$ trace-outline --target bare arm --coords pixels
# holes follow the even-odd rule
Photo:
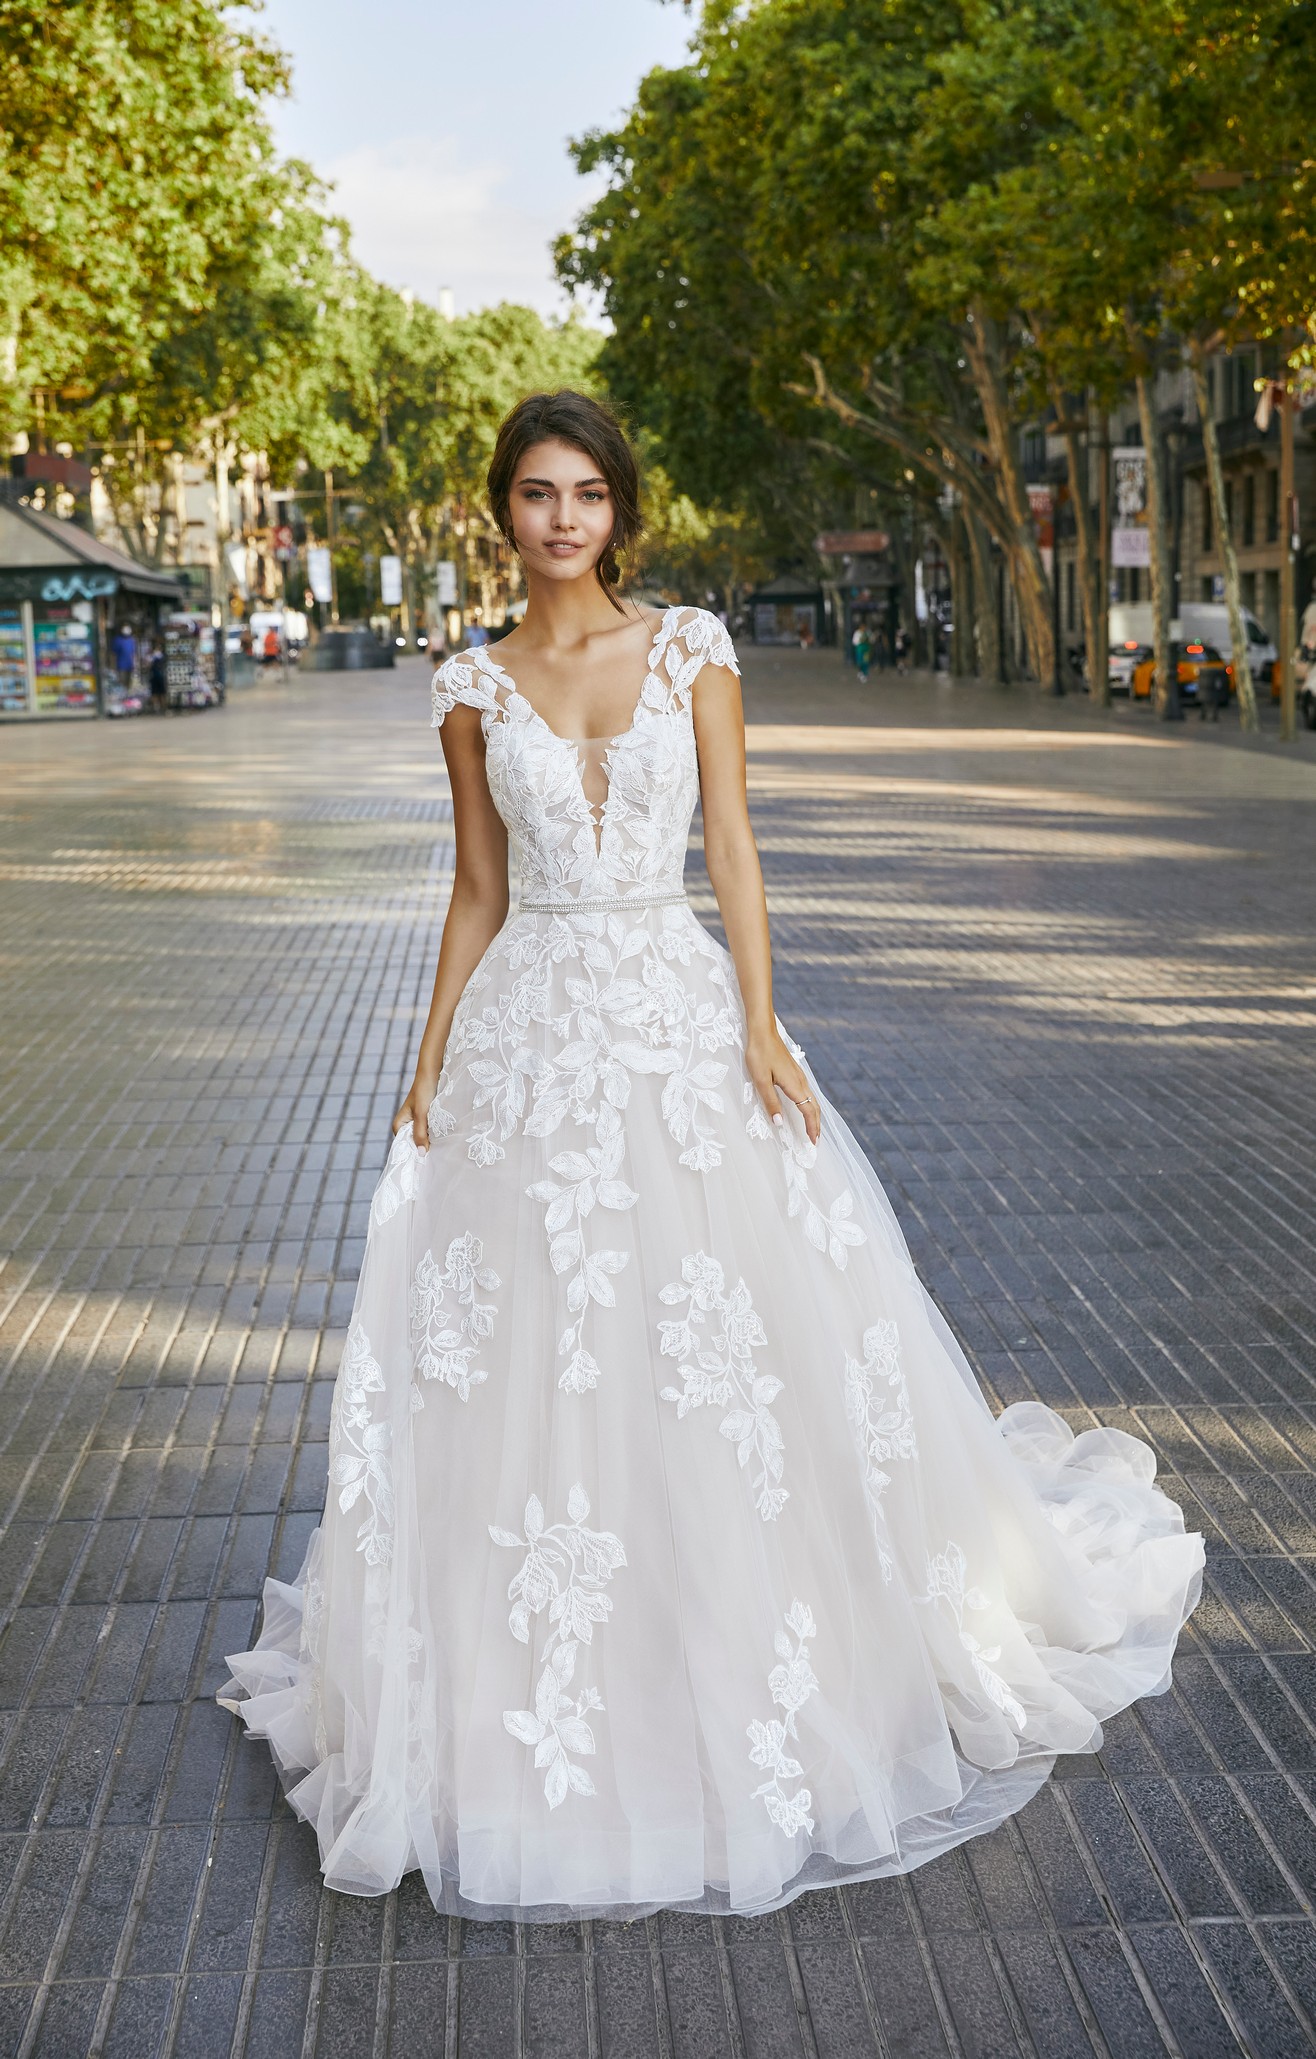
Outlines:
[[[488,791],[484,763],[484,744],[478,711],[460,704],[451,710],[441,728],[441,740],[451,785],[456,849],[453,891],[444,926],[432,998],[410,1090],[393,1121],[394,1134],[409,1120],[418,1148],[429,1148],[428,1111],[438,1084],[455,1009],[473,971],[505,919],[509,905],[507,835]]]
[[[747,807],[744,726],[739,680],[729,668],[707,664],[695,685],[693,712],[699,758],[706,865],[718,904],[746,1010],[746,1052],[748,1068],[767,1113],[781,1123],[781,1093],[800,1108],[810,1140],[817,1143],[821,1117],[805,1074],[787,1048],[777,1028],[773,1003],[771,949],[762,874]]]

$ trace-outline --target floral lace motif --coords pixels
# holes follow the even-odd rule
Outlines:
[[[444,1268],[441,1272],[432,1252],[425,1252],[416,1270],[409,1299],[414,1371],[425,1381],[439,1379],[456,1390],[462,1402],[469,1401],[471,1386],[485,1382],[488,1373],[471,1365],[479,1343],[492,1334],[495,1309],[477,1300],[477,1289],[492,1293],[501,1285],[498,1275],[483,1263],[483,1242],[469,1232],[449,1243]],[[463,1312],[458,1327],[452,1327],[447,1299],[449,1292]],[[420,1390],[413,1385],[410,1399],[413,1410],[424,1406]]]
[[[864,1331],[862,1362],[846,1356],[845,1367],[846,1409],[864,1460],[864,1486],[884,1581],[891,1581],[894,1566],[887,1546],[881,1498],[892,1477],[883,1468],[885,1464],[918,1456],[909,1392],[900,1360],[898,1327],[894,1320],[884,1318]],[[877,1382],[885,1383],[887,1394],[878,1399]]]
[[[357,1321],[348,1333],[336,1386],[330,1428],[330,1478],[339,1488],[339,1508],[346,1514],[364,1497],[365,1512],[357,1533],[357,1549],[363,1552],[368,1566],[383,1567],[391,1562],[394,1513],[391,1461],[391,1432],[388,1422],[374,1422],[369,1396],[386,1391],[382,1368],[371,1352],[366,1332]]]
[[[769,1778],[752,1791],[752,1798],[762,1798],[771,1821],[788,1836],[813,1831],[812,1794],[806,1786],[790,1792],[782,1783],[803,1778],[803,1765],[786,1750],[787,1740],[797,1739],[796,1713],[819,1687],[805,1648],[817,1631],[811,1610],[796,1598],[785,1618],[786,1630],[777,1632],[774,1644],[780,1663],[769,1673],[768,1686],[775,1705],[784,1712],[781,1720],[753,1721],[748,1726],[751,1764],[768,1772]],[[794,1645],[786,1632],[794,1632]]]
[[[928,1558],[928,1591],[916,1599],[921,1603],[934,1604],[941,1598],[947,1602],[956,1620],[960,1643],[970,1656],[975,1673],[989,1700],[1021,1730],[1026,1726],[1026,1712],[993,1664],[1001,1655],[1001,1645],[984,1646],[965,1625],[965,1611],[982,1612],[991,1609],[991,1600],[982,1590],[967,1585],[967,1560],[961,1547],[951,1539],[942,1551]]]
[[[405,1124],[394,1138],[384,1170],[372,1200],[371,1217],[372,1224],[382,1226],[392,1219],[402,1205],[415,1199],[419,1189],[420,1154],[416,1146],[410,1126]]]
[[[682,1260],[682,1279],[660,1289],[660,1299],[667,1305],[687,1304],[683,1316],[659,1322],[662,1355],[682,1360],[683,1390],[665,1387],[661,1397],[676,1403],[678,1419],[706,1403],[728,1409],[720,1425],[721,1434],[736,1445],[738,1462],[742,1470],[756,1459],[755,1505],[765,1522],[777,1517],[789,1496],[778,1483],[782,1478],[784,1445],[781,1429],[769,1406],[782,1389],[782,1381],[756,1371],[752,1354],[768,1340],[743,1278],[727,1293],[723,1266],[701,1250]],[[699,1333],[700,1319],[711,1314],[721,1319],[707,1344]]]
[[[607,1621],[613,1602],[604,1590],[615,1569],[626,1564],[625,1551],[616,1535],[583,1527],[591,1505],[582,1485],[575,1484],[568,1495],[568,1521],[546,1527],[543,1507],[537,1496],[531,1494],[524,1512],[524,1536],[491,1525],[489,1533],[495,1545],[526,1550],[525,1560],[509,1585],[509,1627],[518,1641],[529,1644],[531,1618],[547,1608],[552,1629],[540,1653],[541,1667],[533,1710],[505,1710],[503,1722],[510,1734],[534,1749],[536,1768],[545,1771],[545,1796],[550,1810],[558,1807],[569,1791],[586,1796],[596,1792],[591,1775],[575,1761],[594,1754],[597,1746],[587,1715],[605,1707],[596,1689],[587,1686],[573,1699],[565,1692],[574,1679],[579,1644],[592,1644],[595,1625]]]

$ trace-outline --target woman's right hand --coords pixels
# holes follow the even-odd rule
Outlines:
[[[392,1130],[395,1136],[408,1121],[412,1124],[414,1142],[422,1153],[429,1148],[428,1112],[438,1088],[438,1075],[418,1069],[406,1098],[393,1119]]]

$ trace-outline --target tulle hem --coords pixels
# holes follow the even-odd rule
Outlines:
[[[854,1780],[859,1802],[840,1822],[821,1790],[813,1799],[820,1821],[813,1837],[770,1830],[727,1871],[762,1886],[759,1893],[703,1878],[703,1824],[594,1837],[579,1821],[555,1837],[519,1822],[439,1827],[428,1800],[438,1783],[384,1762],[382,1748],[356,1771],[318,1737],[314,1673],[302,1633],[306,1577],[321,1543],[317,1532],[296,1583],[265,1582],[262,1632],[253,1650],[228,1657],[234,1674],[216,1698],[269,1746],[292,1809],[316,1831],[325,1885],[341,1893],[373,1897],[390,1892],[407,1872],[420,1870],[436,1910],[470,1919],[534,1922],[637,1919],[663,1908],[703,1914],[760,1915],[785,1906],[805,1892],[909,1872],[1017,1814],[1048,1781],[1059,1753],[1100,1749],[1102,1720],[1169,1687],[1175,1644],[1201,1593],[1205,1550],[1200,1535],[1185,1533],[1181,1511],[1154,1485],[1154,1460],[1148,1447],[1118,1431],[1097,1429],[1075,1438],[1060,1417],[1040,1404],[1023,1403],[1006,1410],[998,1425],[1019,1471],[1019,1493],[1039,1503],[1107,1635],[1082,1650],[1057,1645],[1019,1616],[1055,1697],[1032,1737],[1026,1727],[1009,1765],[972,1765],[953,1744],[954,1710],[947,1702],[944,1734],[915,1762],[871,1768]],[[556,1869],[566,1895],[508,1900],[509,1880],[542,1877]],[[939,1806],[918,1806],[939,1788]],[[947,1793],[950,1764],[960,1793]]]

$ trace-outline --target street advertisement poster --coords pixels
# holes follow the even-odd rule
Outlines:
[[[331,554],[328,546],[314,545],[308,547],[306,554],[308,584],[315,601],[326,604],[332,601],[332,581]]]
[[[398,555],[381,555],[379,562],[381,604],[386,607],[400,606],[402,599],[402,564]]]
[[[1055,509],[1053,488],[1047,483],[1029,483],[1026,488],[1036,531],[1039,548],[1046,574],[1051,575],[1054,556],[1054,539]]]
[[[1111,565],[1116,568],[1148,567],[1151,563],[1150,530],[1148,526],[1146,452],[1142,446],[1124,446],[1112,450],[1113,478],[1113,517],[1111,539]]]
[[[96,714],[96,681],[92,624],[77,617],[73,608],[47,604],[34,623],[37,711],[41,714]]]
[[[25,644],[21,606],[0,606],[0,715],[25,715],[28,711],[28,689]]]

